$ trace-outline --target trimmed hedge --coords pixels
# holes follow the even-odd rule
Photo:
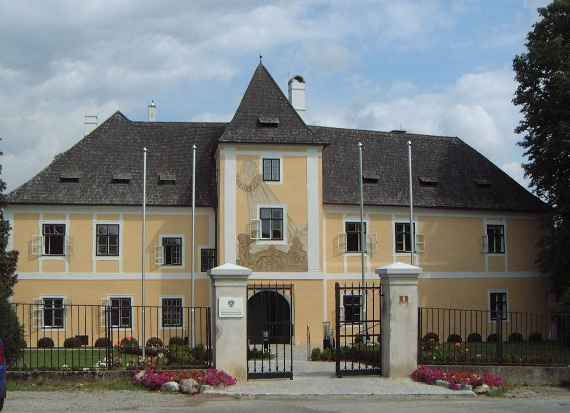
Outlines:
[[[39,339],[37,345],[38,348],[53,348],[54,346],[54,341],[49,337],[43,337]]]

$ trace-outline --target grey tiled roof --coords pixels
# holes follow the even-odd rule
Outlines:
[[[539,200],[478,152],[458,138],[404,133],[395,133],[311,126],[314,133],[329,143],[323,151],[323,201],[328,204],[357,204],[359,200],[358,171],[358,141],[364,143],[363,167],[365,176],[377,177],[379,181],[365,184],[365,204],[384,206],[409,206],[408,177],[408,141],[412,142],[412,152],[414,205],[418,207],[428,207],[518,211],[544,211],[547,207]],[[480,186],[475,182],[481,179],[488,180],[491,186]]]
[[[238,108],[233,118],[218,141],[224,143],[245,143],[300,144],[322,144],[320,137],[314,135],[291,105],[286,97],[265,67],[260,63],[255,71]],[[260,119],[270,119],[277,120],[277,125],[266,125]]]
[[[226,125],[222,123],[195,123],[139,122],[131,121],[117,111],[89,135],[67,151],[59,155],[50,165],[29,181],[8,195],[9,203],[95,205],[140,205],[142,201],[143,148],[147,146],[147,201],[149,205],[164,206],[191,206],[192,144],[197,144],[197,206],[216,206],[216,187],[214,154],[218,139]],[[67,173],[81,172],[79,182],[61,182],[60,176]],[[159,183],[159,174],[176,175],[176,184]],[[117,183],[112,180],[118,176],[131,177],[129,183]]]
[[[33,204],[110,205],[140,205],[142,200],[142,148],[148,147],[148,172],[147,203],[156,206],[186,206],[191,205],[192,145],[197,143],[197,205],[216,207],[217,199],[215,151],[219,143],[274,144],[307,144],[323,146],[323,197],[326,204],[358,204],[358,140],[365,144],[364,175],[370,182],[365,185],[365,201],[367,205],[408,206],[407,140],[413,142],[414,204],[420,207],[456,208],[519,211],[544,211],[546,206],[483,156],[458,138],[400,133],[393,133],[312,126],[307,126],[292,107],[265,67],[260,64],[256,69],[237,111],[230,123],[160,122],[134,122],[117,112],[77,144],[59,156],[46,168],[29,181],[9,194],[6,200],[11,203]],[[159,180],[159,175],[170,176],[169,180]],[[489,187],[480,184],[489,181]]]

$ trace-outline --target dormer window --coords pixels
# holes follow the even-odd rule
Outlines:
[[[159,184],[164,185],[174,185],[176,182],[176,174],[162,173],[160,174],[159,175]]]
[[[123,184],[127,184],[131,181],[132,177],[133,176],[129,173],[115,173],[112,178],[112,182],[115,183]]]
[[[268,182],[281,182],[281,160],[278,158],[263,158],[262,163],[263,163],[262,168],[263,177],[263,181]]]
[[[79,182],[81,174],[78,172],[65,172],[60,175],[60,182]]]
[[[491,186],[491,182],[487,179],[483,178],[476,178],[478,179],[474,179],[474,183],[479,187],[485,188]]]
[[[259,125],[269,127],[278,127],[280,122],[278,117],[263,116],[259,116],[261,117],[258,117],[258,121]]]
[[[419,179],[420,185],[427,187],[433,187],[438,185],[439,181],[437,178],[429,177],[425,176],[421,176],[417,178]]]

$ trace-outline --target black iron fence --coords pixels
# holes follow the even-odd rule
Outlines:
[[[420,364],[480,364],[529,365],[570,365],[570,313],[535,314],[537,313],[489,311],[425,307],[419,309],[419,329],[418,360]]]
[[[27,304],[13,304],[23,330],[26,346],[9,369],[16,370],[53,370],[62,369],[77,370],[94,369],[133,368],[149,363],[170,368],[204,368],[212,365],[211,323],[210,307],[187,307],[176,305],[176,301],[167,306],[133,306],[116,301],[111,305],[83,305],[71,304],[59,299],[44,299],[41,303]]]
[[[343,284],[335,283],[335,317],[336,321],[335,328],[336,335],[335,340],[335,350],[336,372],[337,377],[348,375],[381,375],[381,301],[382,291],[380,282],[372,282],[364,283],[356,282]]]

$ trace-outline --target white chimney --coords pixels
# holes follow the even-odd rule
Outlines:
[[[156,122],[157,116],[157,107],[153,99],[150,104],[148,106],[148,121],[151,122]]]
[[[305,81],[303,77],[297,74],[288,81],[288,94],[289,100],[294,109],[298,112],[301,117],[303,118],[306,111],[307,110],[305,94]]]

